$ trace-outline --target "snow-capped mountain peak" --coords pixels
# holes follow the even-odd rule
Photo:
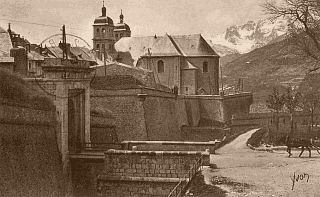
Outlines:
[[[269,43],[276,38],[277,38],[287,33],[287,21],[280,19],[272,21],[265,19],[257,22],[249,21],[245,24],[239,25],[235,25],[231,26],[222,34],[214,36],[208,39],[214,45],[218,45],[226,47],[234,50],[240,53],[247,53],[255,49],[263,46]]]

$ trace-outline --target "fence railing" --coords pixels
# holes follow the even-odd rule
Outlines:
[[[169,197],[179,197],[183,196],[183,193],[190,182],[193,176],[200,170],[202,170],[203,156],[201,156],[192,167],[183,177],[182,179],[181,177],[179,182],[170,193],[168,196]]]
[[[81,143],[79,147],[78,146],[79,151],[96,151],[94,152],[106,151],[110,149],[122,150],[123,149],[123,145],[120,143]]]

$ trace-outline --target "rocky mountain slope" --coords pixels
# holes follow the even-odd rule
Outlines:
[[[266,45],[270,43],[274,40],[286,34],[287,30],[287,21],[280,19],[272,21],[265,19],[257,22],[252,21],[248,21],[246,24],[230,26],[223,34],[219,35],[213,36],[207,39],[214,49],[217,51],[219,55],[224,56],[230,54],[235,54],[239,53],[242,54],[247,53],[255,49]]]
[[[239,55],[230,61],[224,60],[230,58],[230,55],[221,58],[222,72],[223,70],[225,88],[231,93],[234,91],[234,87],[238,82],[238,78],[243,78],[244,84],[244,90],[253,92],[254,96],[254,103],[264,103],[268,95],[272,92],[272,88],[276,86],[283,90],[287,85],[298,86],[304,78],[309,68],[313,67],[311,59],[310,59],[296,55],[294,48],[288,44],[284,39],[282,41],[267,45],[256,49],[248,53]]]

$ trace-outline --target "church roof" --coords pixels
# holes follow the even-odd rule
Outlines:
[[[151,37],[124,37],[119,40],[115,45],[115,50],[123,54],[119,54],[122,56],[125,55],[129,55],[131,59],[132,58],[134,62],[132,63],[135,65],[138,59],[145,54],[148,54],[148,49],[152,48],[155,44],[161,38],[156,38],[153,36],[149,36]]]
[[[180,49],[184,56],[218,56],[217,54],[212,48],[205,40],[201,35],[202,34],[196,34],[192,35],[185,35],[171,36],[173,40],[176,44],[179,49]]]
[[[117,52],[119,52],[120,56],[129,53],[134,61],[134,65],[140,57],[149,55],[152,56],[183,56],[185,57],[218,56],[217,54],[205,40],[200,34],[171,36],[167,34],[159,37],[155,36],[145,37],[126,37],[121,39],[115,44],[115,48]],[[148,51],[149,48],[150,54]]]
[[[115,30],[115,32],[120,31],[131,31],[129,25],[128,25],[125,23],[117,23],[115,26],[114,32]]]
[[[180,56],[182,55],[178,49],[177,49],[172,41],[168,35],[166,35],[162,37],[154,44],[150,50],[150,54],[145,54],[146,56],[150,55],[151,56]]]
[[[94,20],[94,25],[106,25],[106,24],[110,25],[114,25],[114,23],[112,19],[110,17],[106,16],[100,16]]]

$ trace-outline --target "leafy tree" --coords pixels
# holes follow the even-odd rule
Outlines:
[[[300,105],[301,94],[295,90],[292,86],[288,86],[284,95],[283,94],[284,100],[284,104],[288,111],[289,111],[290,115],[291,129],[291,133],[293,133],[293,117],[294,113],[298,108]]]
[[[294,48],[296,53],[302,57],[310,57],[313,63],[313,67],[309,69],[310,72],[318,70],[320,68],[319,64],[320,60],[320,0],[286,0],[274,1],[266,0],[266,2],[261,5],[266,13],[271,15],[271,19],[282,17],[288,20],[289,25],[287,38],[289,42]]]
[[[274,114],[275,112],[275,120],[277,128],[277,132],[279,129],[279,112],[283,109],[284,105],[284,95],[280,95],[280,94],[277,88],[274,87],[273,90],[272,94],[269,95],[267,100],[266,101],[268,109],[270,109]]]

